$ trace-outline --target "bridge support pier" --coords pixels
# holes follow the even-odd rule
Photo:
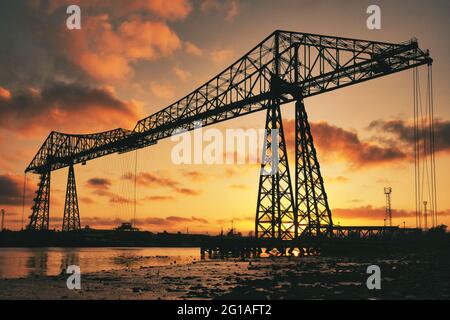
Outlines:
[[[32,212],[30,216],[30,221],[27,230],[37,230],[41,231],[49,229],[49,222],[50,200],[50,191],[51,171],[47,170],[40,173],[40,179],[38,185],[38,189],[36,192],[36,196],[34,199],[34,204],[32,207]]]
[[[287,153],[279,101],[278,98],[270,101],[271,105],[267,110],[267,114],[265,127],[266,131],[262,157],[256,215],[255,232],[255,238],[267,238],[287,240],[295,239],[298,235],[297,221],[288,162],[288,158]]]
[[[267,111],[266,126],[266,138],[263,149],[257,205],[255,233],[255,238],[267,238],[285,240],[297,239],[303,235],[311,237],[331,236],[332,218],[316,152],[305,107],[302,99],[298,99],[295,108],[295,155],[296,159],[295,174],[295,200],[292,191],[285,140],[280,109],[278,100],[273,100]]]
[[[74,170],[73,163],[69,167],[66,194],[62,231],[77,231],[81,229],[78,200],[77,196],[76,183]]]
[[[298,214],[298,222],[301,234],[305,233],[310,236],[331,235],[332,219],[331,210],[330,210],[318,159],[316,150],[314,145],[307,114],[305,108],[303,101],[299,99],[296,103],[295,124],[296,171],[295,178],[295,201]]]

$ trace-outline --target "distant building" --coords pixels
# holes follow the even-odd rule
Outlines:
[[[134,228],[131,223],[125,222],[127,223],[123,223],[118,227],[114,229],[117,231],[124,231],[128,232],[133,231],[139,231],[139,229],[138,228]]]

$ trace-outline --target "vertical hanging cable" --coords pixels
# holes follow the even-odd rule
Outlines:
[[[416,221],[416,228],[419,228],[419,220],[418,216],[419,214],[418,210],[419,210],[417,203],[418,205],[417,189],[418,191],[417,176],[417,124],[416,103],[416,77],[417,67],[413,69],[413,101],[414,123],[414,164],[415,194],[415,199]]]
[[[135,153],[134,173],[134,212],[133,223],[133,227],[136,228],[136,221],[137,203],[137,170],[138,154],[138,150],[136,150]]]
[[[23,190],[22,201],[22,213],[21,226],[21,230],[24,230],[24,224],[25,208],[26,190],[26,184],[27,174],[25,171],[24,176]]]
[[[425,104],[422,103],[422,97],[420,93],[420,81],[419,84],[419,97],[420,101],[421,121],[422,126],[421,131],[422,134],[421,139],[423,142],[423,154],[422,183],[422,199],[425,207],[429,204],[429,208],[433,208],[432,200],[433,202],[431,183],[431,170],[430,162],[431,156],[429,148],[430,143],[429,139],[430,137],[429,133],[431,129],[429,123],[430,125],[429,102],[429,82],[427,77],[426,91],[425,96]],[[427,218],[429,212],[426,212],[424,207],[424,219],[428,219]],[[425,220],[425,229],[427,229],[427,225]],[[427,217],[425,215],[427,213]]]
[[[420,142],[419,119],[419,80],[418,67],[414,68],[413,78],[414,82],[413,86],[414,90],[414,146],[415,168],[415,190],[416,212],[416,227],[421,229],[421,211],[422,209],[421,198],[420,159]]]
[[[419,184],[420,192],[419,197],[420,201],[419,204],[421,207],[424,206],[421,215],[423,219],[427,220],[427,212],[425,212],[425,208],[426,204],[430,204],[429,185],[428,155],[427,140],[428,136],[427,135],[427,109],[428,111],[427,104],[428,106],[427,96],[425,96],[425,113],[422,101],[422,97],[420,81],[420,72],[418,72],[417,77],[418,95],[419,121],[419,148],[418,153],[421,154],[422,152],[421,163],[419,161],[419,168],[421,168],[419,179]],[[424,227],[427,228],[426,221],[424,221]],[[428,198],[427,196],[427,190],[428,192]],[[428,201],[424,200],[428,199]]]
[[[413,71],[414,118],[414,147],[415,169],[415,187],[416,209],[416,226],[422,229],[422,219],[425,218],[424,214],[425,206],[430,209],[427,210],[431,217],[431,227],[437,226],[437,217],[436,172],[435,149],[435,134],[433,90],[432,75],[432,66],[429,64],[428,69],[425,101],[423,104],[422,99],[419,72],[417,66]]]
[[[434,188],[433,165],[433,161],[432,130],[432,125],[431,110],[430,77],[430,69],[428,65],[427,74],[427,104],[426,102],[427,108],[427,130],[426,134],[428,135],[429,144],[428,145],[428,150],[430,161],[430,175],[429,188],[430,198],[431,204],[430,202],[430,207],[431,227],[435,227],[434,208]]]
[[[428,79],[429,101],[430,125],[430,147],[431,163],[432,187],[433,207],[432,207],[434,219],[433,225],[436,227],[438,224],[437,217],[438,219],[437,196],[436,170],[435,151],[435,126],[434,115],[433,78],[432,66],[430,63],[428,66]]]

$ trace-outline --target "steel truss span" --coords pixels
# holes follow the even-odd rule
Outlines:
[[[273,219],[274,224],[260,234],[284,238],[294,238],[305,232],[318,235],[326,232],[332,224],[331,216],[315,150],[307,123],[306,112],[298,103],[309,97],[423,65],[433,63],[428,52],[420,49],[416,40],[398,44],[278,30],[270,35],[230,66],[206,83],[173,104],[137,122],[134,130],[117,129],[101,133],[75,135],[51,132],[25,171],[41,175],[41,183],[30,220],[30,229],[48,229],[48,206],[50,194],[44,185],[49,182],[50,172],[111,154],[127,152],[155,144],[160,140],[183,131],[195,129],[199,124],[206,126],[267,109],[276,126],[281,125],[280,105],[297,101],[296,142],[296,162],[295,201],[291,199],[291,205],[287,205],[281,216],[292,220],[279,224],[280,215]],[[292,190],[291,185],[283,187],[289,194]],[[267,210],[263,208],[266,212],[262,221],[268,221]],[[284,176],[273,181],[285,180]],[[75,189],[74,181],[70,188]],[[275,100],[277,107],[273,110]],[[278,181],[274,187],[278,189]]]

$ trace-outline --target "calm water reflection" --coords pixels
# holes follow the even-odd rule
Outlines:
[[[0,248],[0,278],[14,278],[25,277],[33,275],[57,275],[64,271],[68,265],[79,265],[82,272],[95,272],[105,270],[131,268],[137,268],[143,266],[149,266],[168,265],[172,263],[187,263],[200,258],[200,250],[197,248]]]

